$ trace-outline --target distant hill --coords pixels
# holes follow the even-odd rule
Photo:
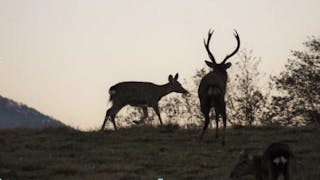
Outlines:
[[[35,109],[20,103],[18,103],[13,100],[0,96],[0,128],[14,128],[18,127],[25,128],[32,128],[51,127],[66,126],[66,125],[55,119],[41,113]]]

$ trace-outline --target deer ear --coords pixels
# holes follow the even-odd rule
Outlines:
[[[179,74],[177,72],[174,78],[174,80],[177,80],[179,76]]]
[[[229,62],[225,64],[226,69],[230,68],[232,64]]]
[[[214,66],[215,64],[209,61],[205,61],[205,62],[209,67],[214,68]]]
[[[169,82],[173,82],[173,76],[170,74],[168,78]]]

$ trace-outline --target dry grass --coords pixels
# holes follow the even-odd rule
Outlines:
[[[227,145],[223,148],[218,141],[214,139],[214,131],[210,130],[204,142],[200,143],[198,137],[200,130],[196,129],[186,130],[180,129],[175,126],[164,126],[159,128],[149,127],[137,127],[126,129],[121,129],[116,132],[111,131],[99,132],[82,132],[75,130],[63,128],[44,129],[40,130],[18,129],[0,130],[0,178],[7,179],[105,179],[156,179],[160,177],[167,179],[228,179],[229,173],[234,163],[233,155],[244,147],[255,153],[261,153],[271,143],[277,141],[288,143],[292,148],[296,155],[298,163],[298,180],[313,180],[320,179],[320,155],[318,151],[320,147],[320,131],[316,129],[302,128],[257,128],[239,127],[227,130]]]

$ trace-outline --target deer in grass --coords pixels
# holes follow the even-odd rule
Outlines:
[[[237,41],[237,46],[235,50],[230,54],[225,57],[221,63],[217,63],[214,57],[209,48],[210,41],[213,33],[214,32],[209,29],[207,42],[204,38],[204,45],[209,57],[211,61],[205,61],[208,66],[213,70],[205,75],[202,79],[199,86],[198,90],[198,94],[200,101],[200,105],[201,111],[205,118],[204,126],[199,140],[202,140],[205,132],[210,122],[209,113],[212,107],[215,109],[216,125],[216,138],[218,138],[218,127],[219,115],[221,115],[223,120],[223,130],[222,145],[226,144],[225,143],[225,132],[227,116],[226,115],[226,105],[225,100],[226,86],[228,77],[227,73],[227,69],[230,68],[231,64],[230,62],[226,63],[227,60],[238,52],[240,45],[240,39],[236,30],[234,34]]]
[[[230,178],[234,180],[237,180],[244,176],[249,175],[253,175],[258,180],[278,180],[282,174],[283,178],[284,176],[284,180],[292,180],[293,176],[293,171],[295,171],[296,166],[296,162],[293,154],[291,150],[287,144],[279,143],[273,143],[267,148],[262,156],[253,156],[249,155],[246,151],[242,151],[239,155],[238,161],[231,173]]]
[[[108,119],[111,118],[115,130],[117,129],[115,121],[115,117],[117,113],[121,110],[121,108],[127,105],[135,106],[137,107],[141,107],[143,111],[143,115],[139,121],[132,121],[137,124],[138,124],[144,121],[148,117],[148,113],[147,108],[152,107],[156,113],[159,119],[161,126],[163,123],[160,114],[158,103],[161,98],[172,92],[180,93],[184,94],[188,94],[188,91],[182,87],[182,86],[178,81],[178,72],[174,77],[170,74],[168,78],[169,82],[163,85],[158,85],[148,82],[122,82],[117,84],[113,86],[109,89],[110,99],[113,103],[112,107],[107,110],[103,124],[101,130],[103,130]]]

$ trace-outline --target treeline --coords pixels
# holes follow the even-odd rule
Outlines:
[[[242,49],[233,60],[233,65],[229,73],[229,79],[226,97],[227,105],[227,112],[229,124],[238,125],[278,125],[289,126],[320,125],[320,38],[313,36],[303,43],[305,48],[302,50],[292,50],[283,72],[279,74],[268,77],[258,69],[262,60],[254,54],[252,50]],[[193,78],[184,81],[191,95],[186,96],[182,95],[182,98],[178,98],[171,94],[160,101],[161,113],[165,122],[175,123],[187,128],[190,127],[197,127],[203,123],[203,118],[199,108],[200,106],[197,92],[201,77],[208,73],[209,69],[203,68],[195,72]],[[120,115],[121,123],[128,124],[134,119],[139,119],[141,113],[139,108],[126,108],[125,112]],[[158,121],[150,120],[145,123],[157,123]],[[153,114],[149,119],[154,119],[157,117]],[[149,111],[150,115],[154,112]],[[214,110],[211,115],[214,116]]]

